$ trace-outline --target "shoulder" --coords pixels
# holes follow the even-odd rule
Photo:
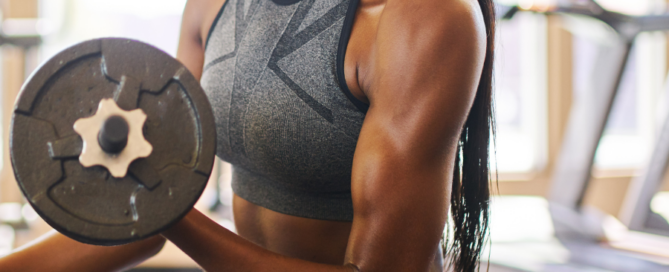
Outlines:
[[[387,0],[386,4],[385,11],[402,13],[402,17],[418,19],[427,22],[428,20],[434,23],[458,21],[463,20],[469,22],[483,22],[481,11],[477,0],[414,0],[410,1],[402,0]],[[432,19],[440,19],[435,21]]]
[[[185,31],[190,34],[191,38],[194,39],[203,44],[205,43],[208,35],[209,29],[226,0],[188,0],[186,4],[182,18],[182,33]]]
[[[450,41],[454,44],[473,46],[480,44],[485,48],[486,40],[486,28],[480,6],[478,0],[388,0],[381,19],[381,24],[385,21],[397,21],[396,30],[408,32],[417,38],[427,39],[431,42]]]
[[[418,93],[431,92],[447,89],[473,93],[476,89],[486,52],[487,43],[486,28],[481,9],[476,0],[388,0],[379,19],[373,65],[374,76],[367,94],[371,101],[378,92],[398,94],[398,92],[413,96]],[[388,86],[389,82],[395,82],[402,85]]]

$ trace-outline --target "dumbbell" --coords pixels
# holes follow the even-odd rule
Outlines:
[[[201,194],[211,173],[216,149],[215,123],[212,111],[206,95],[195,78],[180,62],[158,49],[138,41],[116,38],[104,38],[83,42],[66,49],[44,63],[29,77],[18,96],[13,113],[10,134],[10,154],[15,177],[27,201],[46,222],[61,233],[80,242],[98,245],[117,245],[136,241],[159,233],[181,219],[193,206]]]

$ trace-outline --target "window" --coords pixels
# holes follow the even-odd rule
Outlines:
[[[498,24],[497,47],[495,69],[495,89],[497,128],[496,149],[496,158],[492,157],[492,164],[497,166],[499,172],[530,172],[541,169],[545,161],[547,140],[546,79],[547,75],[546,28],[546,18],[542,15],[523,12],[516,14],[512,20],[502,21]],[[507,1],[497,1],[503,4],[514,4]]]
[[[42,59],[46,60],[58,52],[74,44],[85,40],[102,37],[123,37],[139,40],[155,46],[175,57],[177,48],[181,17],[186,0],[173,0],[169,1],[157,0],[118,0],[114,1],[98,0],[49,0],[40,2],[40,12],[44,22],[43,30],[45,35],[44,43],[42,47]]]

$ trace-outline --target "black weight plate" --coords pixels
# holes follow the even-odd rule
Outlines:
[[[159,233],[183,217],[192,207],[204,189],[214,162],[215,142],[214,120],[210,105],[198,82],[182,64],[165,53],[149,45],[134,40],[109,38],[87,41],[66,49],[42,65],[26,82],[15,105],[10,134],[10,154],[16,180],[27,199],[40,216],[54,228],[75,240],[96,245],[116,245],[131,242]],[[95,114],[99,103],[102,98],[113,98],[122,109],[129,110],[140,108],[148,115],[143,130],[144,136],[153,147],[150,157],[133,161],[125,178],[113,178],[105,168],[100,166],[85,168],[79,163],[78,157],[82,148],[82,140],[73,129],[74,121]]]

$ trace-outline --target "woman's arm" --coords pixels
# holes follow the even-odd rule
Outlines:
[[[224,229],[195,210],[163,234],[208,271],[356,271],[426,271],[432,262],[446,222],[456,144],[475,94],[483,63],[486,45],[485,28],[476,0],[416,0],[412,1],[388,0],[380,18],[370,61],[364,67],[369,76],[360,79],[371,105],[364,122],[355,153],[352,177],[352,193],[354,209],[354,218],[345,261],[339,266],[318,264],[279,255],[262,248]]]
[[[365,272],[378,271],[427,271],[439,244],[448,215],[454,162],[458,139],[474,99],[484,63],[486,47],[485,25],[477,0],[445,0],[395,1],[389,0],[380,18],[368,77],[359,81],[370,101],[370,107],[364,122],[353,161],[352,186],[354,217],[351,235],[349,241],[346,262],[353,263]]]
[[[187,1],[182,18],[179,43],[177,53],[177,58],[192,74],[198,81],[201,77],[204,64],[204,50],[208,32],[218,12],[224,4],[225,0],[199,0],[195,1]]]
[[[75,272],[80,271],[121,271],[133,267],[158,253],[166,240],[162,236],[156,236],[130,244],[109,247],[84,244],[71,239],[55,231],[51,231],[29,244],[19,248],[10,254],[0,259],[0,271],[14,272],[51,271]]]
[[[178,223],[162,234],[176,245],[207,271],[236,271],[240,272],[247,271],[351,271],[341,267],[314,263],[287,257],[274,253],[248,241],[241,237],[229,231],[207,217],[194,208]]]

